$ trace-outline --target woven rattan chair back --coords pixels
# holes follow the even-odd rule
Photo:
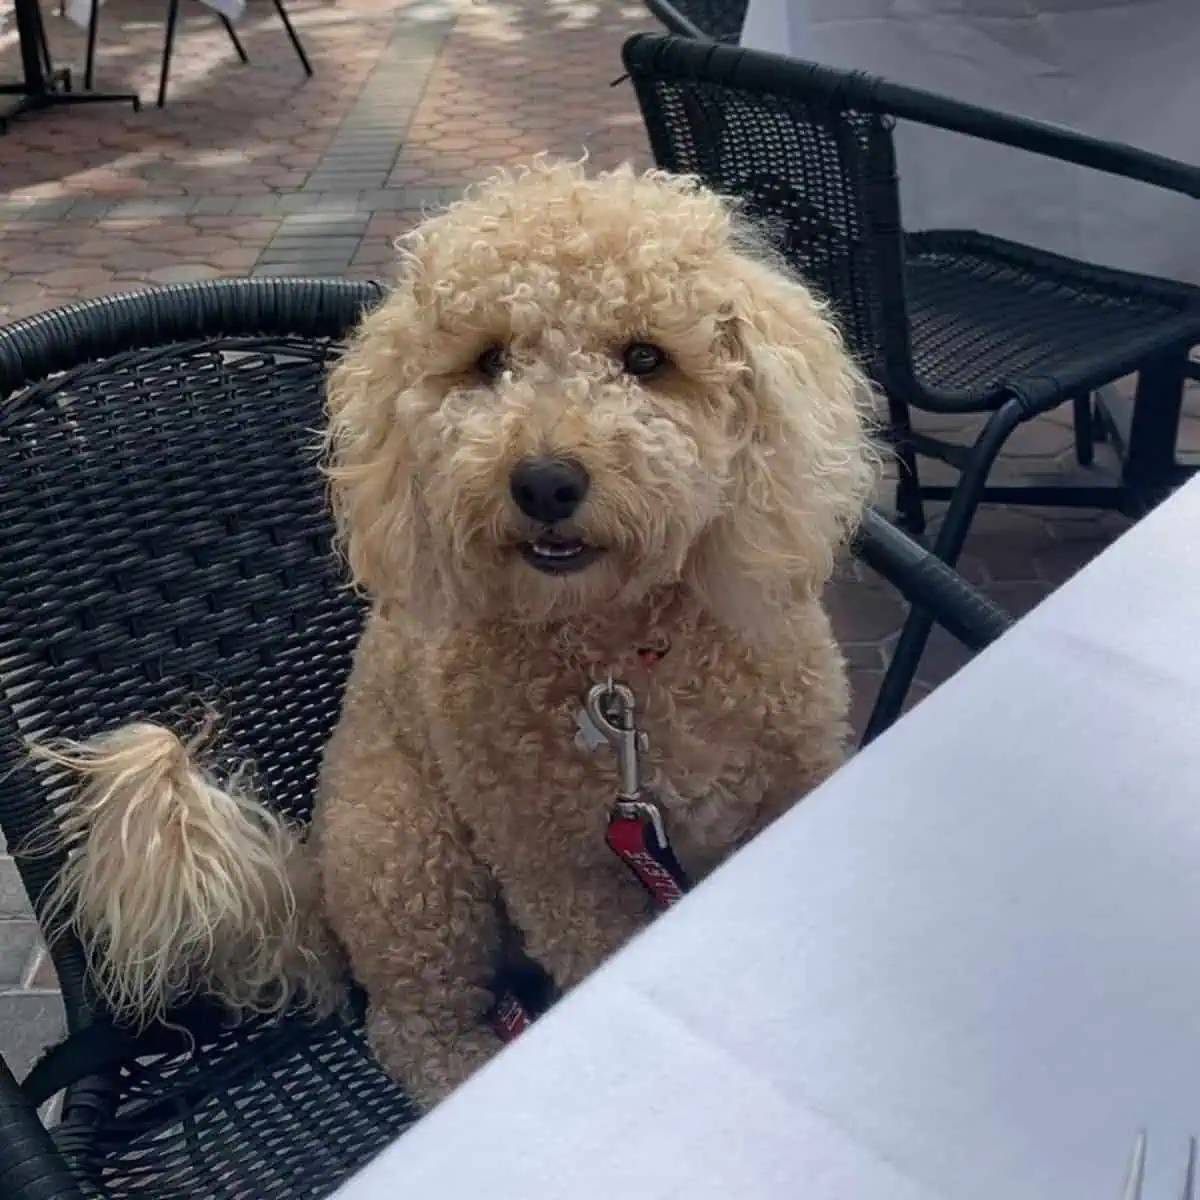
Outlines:
[[[136,719],[173,720],[185,726],[211,704],[222,717],[217,754],[249,760],[269,804],[304,820],[309,815],[321,749],[334,725],[362,614],[331,553],[331,528],[318,461],[325,367],[335,345],[331,340],[249,338],[232,334],[119,353],[28,385],[0,405],[0,648],[4,689],[0,714],[0,817],[32,895],[38,895],[60,865],[56,857],[22,857],[21,848],[47,818],[63,781],[54,772],[31,769],[24,751],[27,738],[86,737]],[[81,1002],[81,963],[66,943],[54,954],[69,1010]]]
[[[633,80],[657,164],[673,172],[695,175],[718,192],[739,200],[743,213],[762,229],[795,271],[832,303],[855,355],[880,383],[908,382],[912,373],[904,300],[902,239],[894,153],[888,117],[856,111],[841,102],[834,73],[782,60],[767,67],[743,66],[740,54],[717,54],[699,43],[634,39],[625,49],[626,66]]]

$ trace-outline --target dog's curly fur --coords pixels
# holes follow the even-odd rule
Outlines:
[[[613,755],[575,745],[576,717],[587,686],[612,674],[634,687],[649,740],[649,770],[680,860],[700,878],[835,768],[842,757],[848,699],[844,668],[819,598],[873,481],[873,461],[864,421],[865,391],[825,308],[742,234],[729,206],[691,180],[624,169],[590,178],[579,164],[544,162],[494,178],[405,238],[400,282],[387,302],[365,318],[329,382],[328,443],[333,510],[353,578],[374,600],[335,733],[328,745],[311,838],[304,848],[243,794],[222,807],[196,768],[175,783],[174,812],[201,797],[204,838],[142,839],[137,872],[166,880],[182,868],[188,886],[171,888],[175,934],[164,939],[162,914],[122,904],[122,875],[104,855],[132,822],[167,822],[165,806],[145,802],[181,764],[159,748],[159,776],[114,780],[94,746],[57,751],[86,774],[93,812],[75,821],[74,867],[61,892],[81,934],[109,954],[107,979],[125,1006],[150,1011],[179,977],[249,1008],[260,1002],[262,975],[316,963],[302,983],[319,1001],[340,951],[369,995],[369,1038],[384,1066],[426,1103],[439,1099],[498,1049],[485,1020],[496,970],[516,944],[568,989],[649,920],[646,895],[604,843],[615,780]],[[519,549],[541,532],[510,499],[510,471],[525,456],[550,454],[581,463],[592,481],[583,506],[557,530],[604,552],[574,575],[544,575]],[[336,953],[295,887],[298,863],[317,862],[321,915],[337,939]],[[622,350],[635,341],[661,346],[668,363],[647,379],[623,371]],[[136,966],[157,953],[169,957],[148,983]],[[95,799],[106,796],[118,818],[97,822]],[[646,664],[638,648],[670,646],[659,662]],[[296,989],[277,981],[269,1003],[284,1003]],[[206,891],[193,876],[207,870],[219,883]]]

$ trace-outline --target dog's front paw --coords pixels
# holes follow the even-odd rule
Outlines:
[[[452,1046],[441,1048],[423,1048],[431,1051],[413,1063],[404,1081],[410,1095],[424,1111],[428,1111],[464,1082],[496,1054],[502,1047],[502,1041],[487,1028],[463,1034]]]
[[[428,1022],[417,1019],[403,1019],[387,1010],[372,1007],[367,1020],[368,1039],[375,1055],[388,1074],[404,1089],[423,1111],[429,1111],[489,1060],[501,1049],[502,1043],[489,1027],[477,1026],[436,1037]]]
[[[579,875],[577,881],[561,878],[553,891],[556,902],[533,912],[516,914],[525,934],[525,947],[531,958],[544,966],[563,993],[575,987],[651,922],[654,912],[647,890],[622,863],[611,854],[591,872]]]

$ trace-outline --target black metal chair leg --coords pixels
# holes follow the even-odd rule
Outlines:
[[[157,105],[160,109],[165,106],[173,48],[179,16],[179,0],[170,0],[168,9]],[[249,56],[233,25],[224,14],[217,14],[242,64],[249,64]]]
[[[48,40],[46,33],[44,21],[38,20],[38,32],[39,52],[42,64],[43,73],[46,78],[53,78],[54,70]]]
[[[1094,436],[1095,424],[1091,392],[1078,394],[1072,397],[1075,453],[1078,464],[1085,467],[1090,466],[1094,463],[1095,451],[1095,440]]]
[[[991,416],[976,440],[970,458],[950,501],[933,548],[934,556],[953,567],[961,552],[993,465],[1007,439],[1026,416],[1022,401],[1013,397]],[[914,678],[934,623],[934,617],[927,610],[915,607],[909,611],[863,736],[863,745],[869,744],[897,719]]]
[[[300,40],[295,30],[282,0],[274,0],[274,5],[280,17],[289,38],[302,64],[303,69],[308,77],[312,77],[314,73],[313,69]]]
[[[162,109],[165,105],[173,47],[179,15],[180,0],[169,0],[166,20],[164,45],[161,63],[160,80],[157,102],[157,106]]]
[[[897,468],[896,503],[898,522],[911,536],[919,537],[925,532],[926,520],[920,480],[917,454],[910,443],[902,443],[896,446]]]
[[[249,56],[232,23],[224,14],[219,13],[218,15],[235,50],[243,65],[249,64]]]
[[[95,57],[97,38],[100,0],[91,0],[88,23],[85,62],[85,71],[84,82],[85,90],[91,90],[93,86]]]
[[[917,454],[912,444],[910,411],[907,404],[889,395],[887,399],[889,415],[888,439],[894,449],[897,465],[896,504],[898,524],[914,537],[919,537],[925,530],[925,514],[921,489]]]
[[[1188,356],[1189,346],[1144,365],[1139,372],[1123,472],[1123,482],[1137,498],[1143,511],[1155,505],[1179,482],[1177,464],[1177,442],[1184,392],[1190,364]]]

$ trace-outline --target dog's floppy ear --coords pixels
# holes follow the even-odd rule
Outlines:
[[[364,317],[328,378],[325,468],[339,543],[355,582],[375,599],[420,609],[415,590],[432,581],[417,569],[427,521],[414,476],[411,449],[402,415],[403,396],[416,381],[418,311],[411,287],[404,279],[386,301]]]
[[[716,617],[753,637],[772,639],[797,602],[817,595],[832,573],[835,556],[856,525],[875,478],[875,458],[865,424],[869,392],[826,309],[805,287],[764,263],[739,255],[729,257],[728,328],[731,350],[742,367],[734,387],[742,426],[731,463],[727,510],[702,537],[693,559],[693,583]]]

